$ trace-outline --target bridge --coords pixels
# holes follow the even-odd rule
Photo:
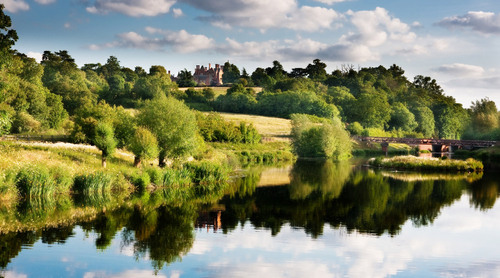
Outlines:
[[[461,140],[445,139],[441,139],[413,138],[405,138],[383,137],[365,137],[357,136],[354,138],[360,141],[370,142],[381,143],[382,148],[386,153],[389,143],[402,143],[414,146],[418,146],[420,150],[427,150],[433,152],[451,152],[458,149],[466,149],[470,150],[480,148],[496,146],[499,142],[495,141],[473,140]]]

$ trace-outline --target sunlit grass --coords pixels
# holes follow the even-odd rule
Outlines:
[[[482,162],[476,160],[471,158],[464,160],[429,158],[410,156],[397,156],[389,158],[378,158],[370,160],[370,164],[375,166],[387,168],[403,169],[424,170],[456,171],[467,171],[471,172],[476,171],[481,171],[484,169]]]

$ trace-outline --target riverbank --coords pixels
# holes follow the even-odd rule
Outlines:
[[[439,171],[472,172],[482,172],[484,168],[483,163],[480,161],[470,158],[466,160],[443,159],[428,157],[402,156],[394,156],[396,157],[384,158],[373,158],[369,160],[369,164],[376,167],[410,170],[425,171]]]

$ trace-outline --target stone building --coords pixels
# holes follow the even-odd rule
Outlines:
[[[218,86],[222,85],[223,66],[218,65],[220,64],[215,64],[215,68],[212,68],[210,63],[208,67],[209,68],[207,68],[203,66],[197,65],[194,73],[193,76],[194,81],[198,83],[200,86],[200,84],[204,84],[210,86]]]

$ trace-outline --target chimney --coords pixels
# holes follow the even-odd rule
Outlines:
[[[211,69],[211,63],[209,63],[209,69]]]
[[[200,69],[200,65],[196,65],[196,69],[199,70]]]

